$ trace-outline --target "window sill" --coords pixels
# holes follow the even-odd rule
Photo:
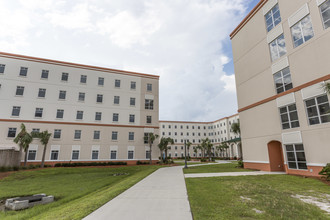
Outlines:
[[[66,99],[58,99],[58,101],[66,101]]]
[[[15,97],[23,97],[23,95],[15,95]]]
[[[63,121],[65,119],[61,118],[55,118],[55,120]]]
[[[68,83],[68,81],[66,80],[61,80],[62,83]]]
[[[27,78],[27,76],[19,75],[19,77],[23,78]]]
[[[100,142],[100,139],[93,139],[94,142]]]
[[[19,116],[10,116],[10,118],[19,118]]]
[[[54,138],[51,140],[56,141],[61,141],[61,138]]]
[[[85,85],[86,87],[87,83],[84,83],[80,82],[80,85]]]
[[[75,139],[72,141],[81,141],[81,139]]]
[[[37,99],[45,99],[45,97],[37,97]]]
[[[96,102],[96,104],[103,104],[103,102]]]
[[[34,119],[44,119],[41,117],[34,117]]]
[[[40,78],[40,80],[48,80],[48,78]]]
[[[110,140],[113,142],[118,142],[118,140]]]
[[[79,103],[85,103],[85,101],[83,100],[78,100]]]

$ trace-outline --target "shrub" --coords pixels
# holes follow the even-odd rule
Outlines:
[[[244,164],[242,160],[240,160],[239,159],[237,168],[244,168]]]
[[[83,163],[79,162],[75,163],[58,163],[53,166],[55,167],[71,167],[88,166],[106,166],[123,165],[127,165],[127,163],[125,162],[115,162],[109,161],[111,162],[99,162]]]
[[[147,162],[139,161],[139,160],[135,163],[138,165],[146,165],[150,163],[146,161]]]
[[[323,175],[326,180],[329,181],[330,181],[330,163],[328,163],[319,173],[319,175]]]
[[[208,160],[205,158],[201,158],[201,162],[206,162]]]

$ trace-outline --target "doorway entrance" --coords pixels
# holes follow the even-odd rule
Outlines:
[[[270,171],[285,171],[283,153],[282,148],[282,144],[278,141],[272,141],[268,143],[268,150],[270,166]]]

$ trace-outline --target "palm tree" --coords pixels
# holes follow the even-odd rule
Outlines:
[[[44,131],[40,133],[33,133],[33,137],[39,138],[41,143],[42,143],[44,147],[43,152],[41,166],[42,169],[44,167],[45,157],[47,146],[50,138],[52,134],[48,132],[48,130],[47,130],[45,131]]]
[[[190,148],[192,144],[189,140],[186,144],[187,149],[188,153],[188,158],[190,158],[190,154],[189,151],[190,153]]]
[[[168,144],[174,144],[174,140],[172,138],[168,137],[169,138],[162,137],[159,144],[158,143],[159,150],[160,148],[161,157],[161,161],[163,160],[162,158],[162,154],[164,150],[165,152],[165,160],[163,161],[167,162],[167,156],[168,148]]]
[[[150,149],[150,166],[152,163],[152,147],[154,141],[156,141],[154,140],[158,138],[158,135],[153,133],[148,133],[148,135],[144,137],[144,140],[148,142]]]
[[[211,161],[211,155],[212,157],[211,153],[213,145],[209,139],[207,137],[206,139],[202,139],[201,147],[202,147],[204,151],[206,150],[209,157],[209,161]]]
[[[196,146],[195,147],[194,145],[193,150],[197,158],[197,156],[198,150],[200,146],[198,145]]]
[[[23,149],[25,153],[24,161],[24,165],[26,168],[27,164],[27,159],[29,146],[33,140],[33,138],[31,134],[30,133],[26,133],[22,138],[22,143]]]
[[[325,91],[329,94],[330,94],[330,83],[325,83],[324,86]]]
[[[240,138],[241,134],[240,127],[240,122],[238,121],[237,123],[233,123],[231,126],[231,128],[234,134],[238,135]],[[240,150],[239,155],[240,159],[243,160],[242,145],[241,141],[240,140],[237,144],[239,148],[239,152]]]
[[[26,138],[24,138],[27,134],[28,132],[26,130],[26,126],[22,123],[20,127],[21,129],[21,130],[17,135],[15,139],[13,141],[17,144],[18,144],[20,149],[18,150],[20,151],[19,160],[21,160],[23,150],[24,146],[24,139]]]

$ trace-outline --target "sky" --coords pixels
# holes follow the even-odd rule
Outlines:
[[[205,121],[213,121],[237,113],[237,104],[234,71],[232,59],[231,43],[229,35],[260,0],[105,0],[0,0],[0,25],[2,29],[0,36],[0,51],[38,57],[138,72],[160,75],[159,87],[160,104],[159,108],[160,120]]]

